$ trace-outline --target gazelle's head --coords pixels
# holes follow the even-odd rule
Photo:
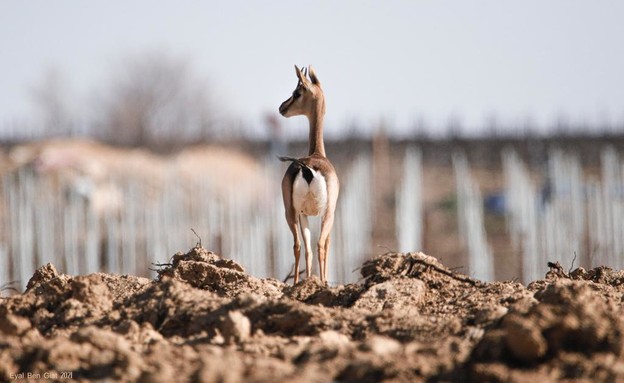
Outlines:
[[[324,96],[319,81],[313,68],[309,65],[308,71],[304,67],[302,71],[295,65],[296,74],[298,78],[298,83],[290,98],[289,98],[280,105],[279,111],[283,116],[288,117],[299,115],[305,115],[309,117],[314,113],[320,113],[324,114],[325,110],[324,103]]]

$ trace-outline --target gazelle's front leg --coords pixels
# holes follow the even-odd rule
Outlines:
[[[321,228],[321,232],[319,237],[318,248],[318,257],[320,273],[322,282],[327,282],[327,261],[329,252],[330,236],[331,231],[334,221],[334,215],[333,210],[328,210],[322,218]]]
[[[331,237],[331,233],[329,233],[325,243],[325,255],[323,268],[324,272],[325,280],[327,280],[327,267],[329,255],[330,241]]]
[[[312,271],[312,258],[311,235],[309,225],[308,217],[304,215],[299,215],[299,220],[305,248],[306,272],[306,278],[310,278]]]

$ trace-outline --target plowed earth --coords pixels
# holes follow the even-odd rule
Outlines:
[[[387,254],[373,258],[361,266],[362,280],[356,284],[327,287],[314,277],[293,286],[271,279],[259,279],[249,275],[237,264],[198,247],[176,254],[155,280],[98,273],[74,277],[58,273],[50,263],[37,270],[24,293],[0,298],[0,381],[25,378],[67,381],[66,377],[79,381],[98,380],[156,382],[283,382],[472,381],[511,382],[548,381],[624,381],[624,320],[622,314],[624,272],[603,268],[565,272],[558,264],[552,265],[544,280],[525,285],[513,282],[482,283],[448,269],[434,258],[421,253]]]

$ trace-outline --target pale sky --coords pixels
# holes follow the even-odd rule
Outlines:
[[[326,134],[341,132],[354,122],[365,127],[377,126],[382,119],[394,130],[406,135],[417,120],[422,119],[433,129],[446,126],[450,118],[459,118],[469,131],[495,116],[501,124],[519,124],[529,119],[546,128],[562,116],[571,121],[624,126],[624,2],[596,0],[450,1],[223,1],[69,1],[65,0],[11,1],[0,1],[0,125],[10,119],[28,119],[32,114],[32,101],[29,92],[50,68],[57,68],[68,81],[67,87],[77,110],[89,110],[94,88],[101,87],[112,72],[112,68],[128,56],[159,49],[190,60],[196,71],[209,77],[219,99],[230,115],[252,126],[261,126],[265,112],[275,111],[296,85],[293,64],[314,65],[327,97]],[[294,129],[306,123],[297,118],[285,125]]]

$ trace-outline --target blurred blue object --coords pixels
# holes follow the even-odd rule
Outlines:
[[[503,193],[496,193],[487,195],[484,199],[484,205],[488,213],[500,215],[504,215],[506,210],[506,204],[505,197]]]

